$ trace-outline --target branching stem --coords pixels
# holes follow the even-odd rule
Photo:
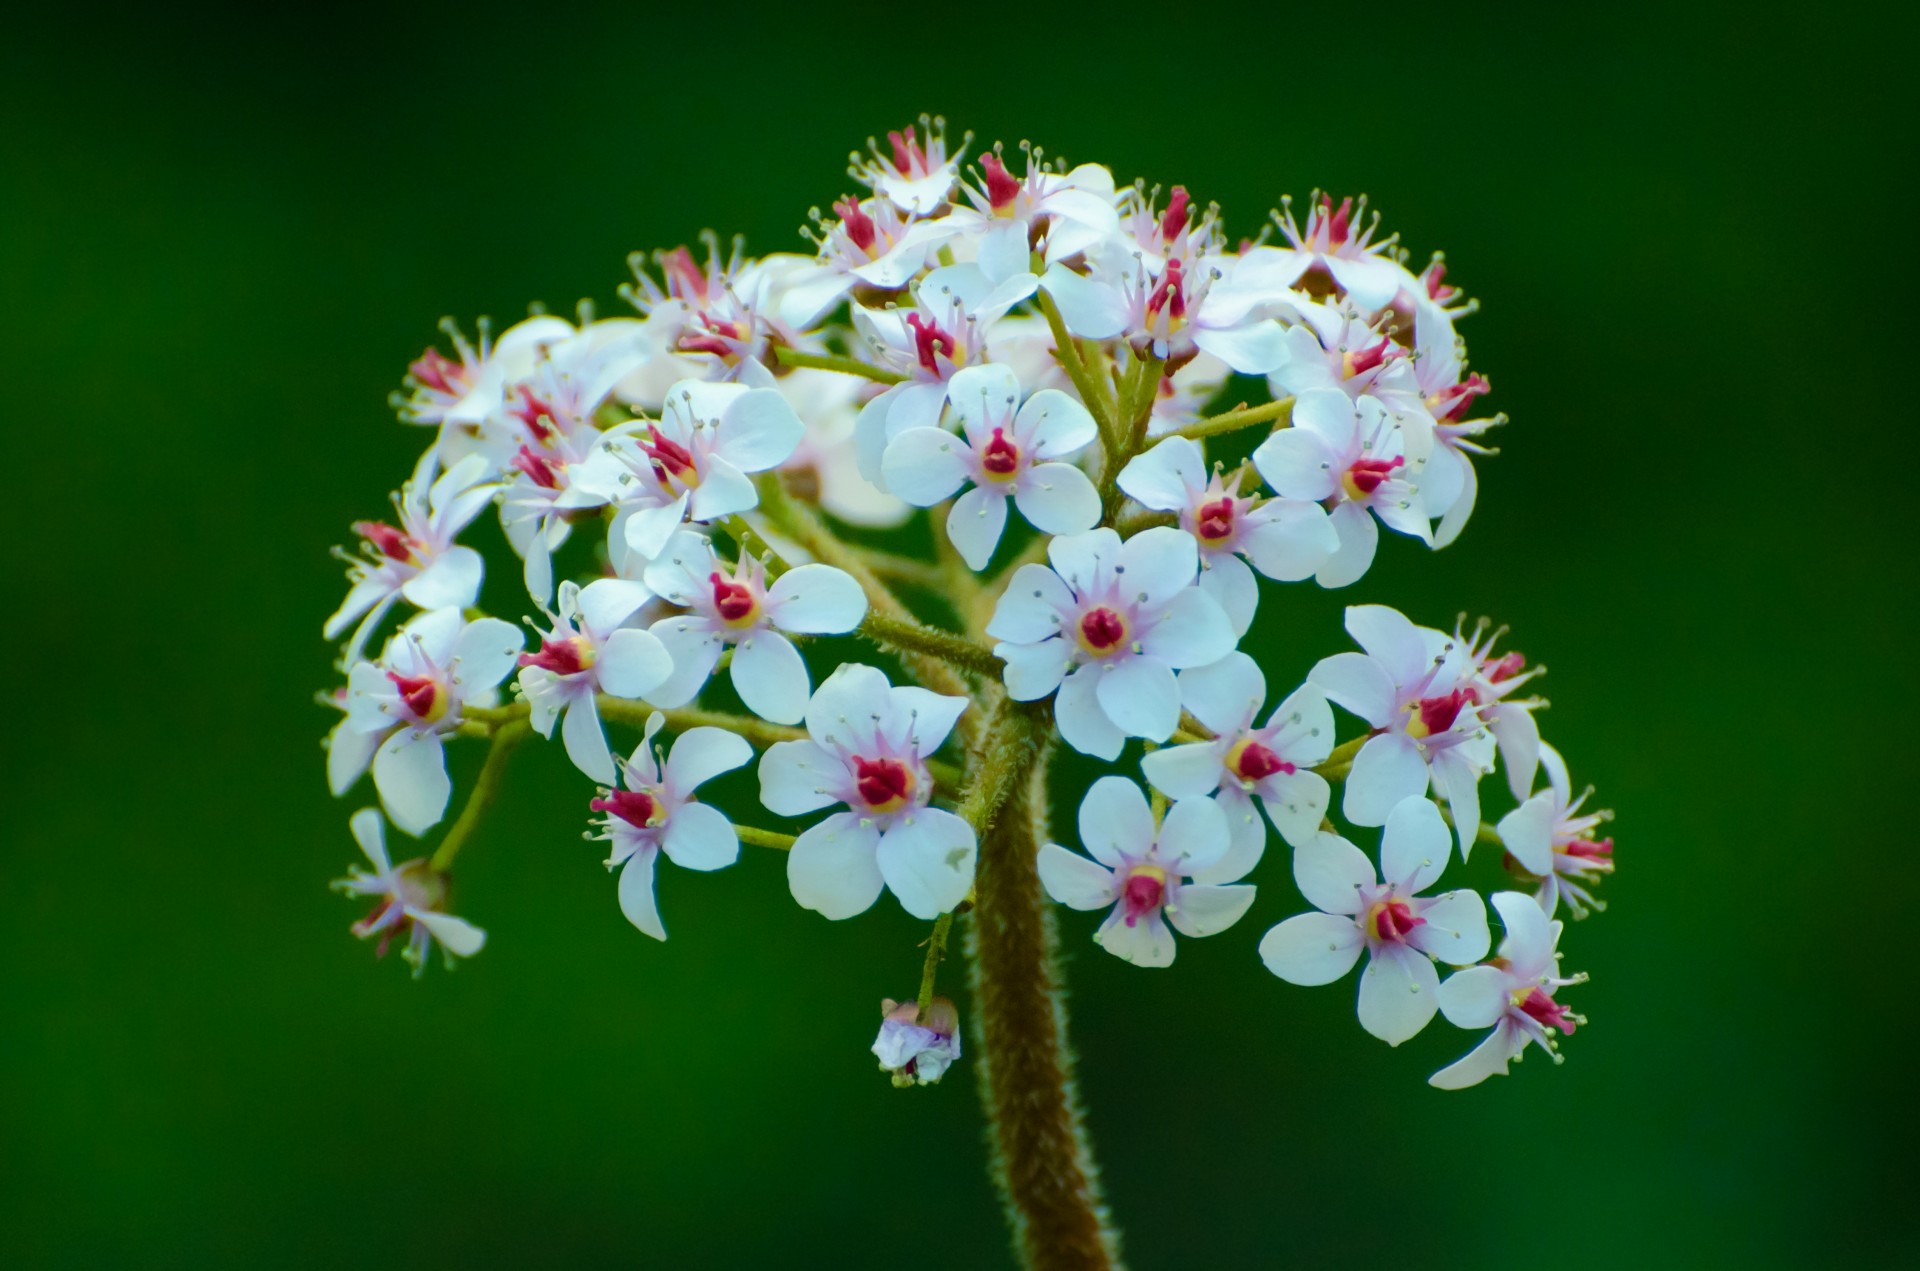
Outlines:
[[[443,873],[450,868],[468,838],[472,835],[484,814],[497,797],[509,758],[517,746],[532,730],[524,719],[503,724],[492,735],[489,751],[478,776],[458,817],[431,857],[430,868],[437,873]]]

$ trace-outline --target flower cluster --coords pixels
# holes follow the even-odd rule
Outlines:
[[[1218,208],[1026,148],[977,151],[925,118],[854,158],[855,191],[813,217],[814,253],[750,256],[718,239],[634,259],[627,316],[545,315],[421,354],[394,401],[427,442],[387,521],[356,521],[346,598],[323,631],[343,643],[326,769],[336,795],[370,769],[381,809],[355,812],[351,828],[375,866],[340,885],[379,900],[360,935],[405,933],[416,965],[436,940],[450,958],[478,952],[484,935],[447,911],[447,878],[524,735],[553,736],[596,791],[587,806],[624,914],[645,935],[667,938],[654,892],[658,856],[698,872],[731,865],[744,845],[785,851],[792,898],[830,920],[865,912],[885,893],[933,927],[919,999],[888,1003],[874,1053],[900,1084],[931,1083],[960,1055],[956,1008],[932,990],[954,916],[974,905],[990,834],[1022,845],[1047,895],[1073,909],[1104,911],[1093,940],[1138,967],[1171,965],[1176,940],[1223,933],[1251,909],[1271,824],[1311,911],[1271,927],[1258,955],[1284,981],[1328,984],[1360,962],[1359,1022],[1396,1046],[1439,1015],[1492,1036],[1433,1084],[1467,1086],[1580,1023],[1558,1001],[1557,911],[1592,912],[1613,849],[1535,724],[1534,669],[1482,627],[1436,631],[1379,604],[1349,607],[1345,625],[1360,649],[1323,658],[1303,683],[1271,694],[1252,641],[1266,582],[1348,587],[1369,572],[1384,527],[1434,550],[1458,538],[1475,504],[1489,381],[1468,370],[1457,322],[1471,311],[1437,255],[1418,273],[1364,202],[1317,194],[1251,239],[1229,237]],[[1134,769],[1097,779],[1078,804],[1078,853],[1002,816],[1054,742]],[[446,821],[452,793],[444,749],[464,737],[490,747],[467,802],[428,859],[390,866],[382,825],[423,836]],[[539,610],[524,628],[483,613],[484,554],[462,539],[491,507],[519,569],[493,603]],[[1436,892],[1456,849],[1463,867],[1478,842],[1495,843],[1520,888],[1491,896],[1505,934],[1494,957],[1485,900],[1464,883]],[[1482,779],[1500,767],[1516,806],[1493,827],[1482,821]],[[763,829],[738,777],[711,803],[700,787],[751,765],[761,813],[794,823]],[[932,535],[933,561],[892,549],[916,522]],[[1378,863],[1335,826],[1381,830]],[[833,635],[866,640],[872,661],[844,661]],[[641,732],[624,759],[609,743],[609,726]],[[1335,706],[1362,730],[1341,744]]]

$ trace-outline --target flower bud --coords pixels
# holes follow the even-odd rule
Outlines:
[[[893,1084],[898,1087],[936,1083],[961,1053],[955,1004],[943,996],[931,1000],[925,1022],[920,1021],[917,1002],[910,1000],[899,1002],[883,998],[883,1022],[872,1048],[882,1070],[891,1073]]]

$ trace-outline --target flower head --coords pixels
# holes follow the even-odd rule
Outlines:
[[[1592,895],[1590,888],[1614,870],[1614,839],[1597,837],[1598,827],[1612,817],[1611,811],[1583,812],[1591,787],[1574,796],[1565,761],[1554,747],[1541,743],[1539,764],[1549,777],[1547,787],[1528,798],[1498,823],[1497,830],[1506,849],[1508,868],[1538,882],[1536,901],[1550,918],[1563,899],[1575,919],[1606,906]]]
[[[455,957],[470,957],[484,947],[486,932],[445,911],[448,892],[446,876],[434,870],[426,859],[409,860],[396,866],[391,863],[384,841],[384,824],[378,810],[368,807],[353,814],[348,825],[373,868],[370,872],[353,865],[347,877],[330,885],[346,894],[376,897],[373,912],[353,925],[353,934],[362,939],[378,937],[377,956],[384,956],[394,938],[405,940],[401,955],[413,968],[416,979],[423,972],[428,954],[437,940],[450,970]]]

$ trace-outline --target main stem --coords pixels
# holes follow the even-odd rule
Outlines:
[[[967,927],[966,951],[971,965],[973,1006],[978,1023],[980,1077],[993,1150],[992,1172],[1005,1204],[1021,1264],[1030,1271],[1088,1271],[1115,1267],[1117,1236],[1108,1223],[1076,1094],[1058,969],[1053,911],[1041,889],[1036,858],[1045,835],[1046,765],[1052,723],[1045,713],[1003,701],[982,744],[981,782],[1005,780],[1005,797],[983,830],[974,905]]]

